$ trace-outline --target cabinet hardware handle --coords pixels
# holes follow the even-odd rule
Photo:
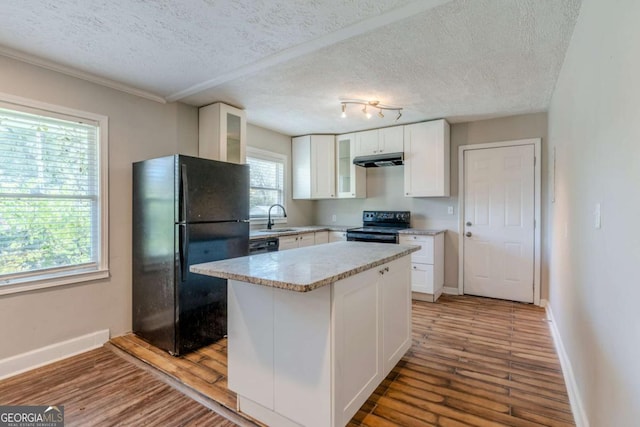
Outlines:
[[[388,272],[389,271],[389,267],[385,267],[384,270],[384,271]]]
[[[472,235],[472,233],[470,232],[466,232],[465,235],[467,237],[471,237]]]

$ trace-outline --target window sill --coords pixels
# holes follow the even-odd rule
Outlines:
[[[4,295],[13,294],[54,287],[108,278],[109,276],[109,269],[97,270],[87,272],[71,273],[66,273],[63,275],[50,275],[46,277],[36,279],[32,278],[25,278],[19,281],[15,280],[10,283],[4,284],[0,283],[0,295]]]

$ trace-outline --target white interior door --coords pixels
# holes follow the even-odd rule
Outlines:
[[[464,293],[469,294],[532,303],[534,300],[534,246],[535,240],[534,231],[535,207],[534,144],[504,147],[467,150],[464,154],[464,243]]]

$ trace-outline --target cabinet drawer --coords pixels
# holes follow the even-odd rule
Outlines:
[[[403,244],[420,245],[422,249],[412,254],[412,262],[419,263],[434,264],[434,236],[418,235],[400,236],[400,243]]]
[[[434,292],[434,270],[433,265],[416,263],[412,263],[411,271],[411,275],[412,291],[433,294]]]

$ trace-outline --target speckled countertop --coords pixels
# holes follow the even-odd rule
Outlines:
[[[409,228],[408,229],[400,230],[398,234],[418,235],[435,235],[446,232],[446,230],[442,229],[423,229]]]
[[[377,266],[408,255],[418,250],[420,246],[361,242],[337,242],[277,252],[273,252],[194,265],[190,267],[190,271],[201,274],[300,292],[307,292],[359,273]]]
[[[270,237],[275,237],[293,235],[304,233],[322,231],[334,231],[345,232],[350,228],[354,228],[361,227],[356,225],[350,226],[344,226],[332,225],[330,226],[322,225],[316,226],[292,227],[280,227],[280,228],[289,231],[282,231],[278,232],[279,227],[277,227],[270,231],[264,230],[250,230],[250,239],[254,239]],[[400,234],[419,235],[436,235],[447,231],[443,229],[427,229],[410,228],[399,231]]]
[[[290,227],[276,227],[271,230],[250,230],[250,239],[254,239],[270,237],[276,237],[300,234],[305,233],[323,231],[336,231],[343,232],[350,228],[354,228],[356,226],[335,226],[337,225],[327,226],[320,225],[318,226]],[[283,229],[288,231],[278,231],[278,229]]]

